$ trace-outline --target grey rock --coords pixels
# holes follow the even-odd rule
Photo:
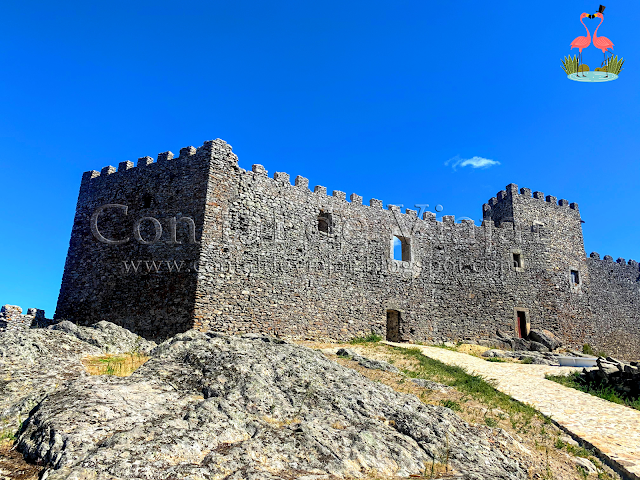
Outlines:
[[[593,474],[597,474],[597,469],[593,463],[587,459],[586,458],[578,457],[572,457],[572,459],[576,465],[582,467],[589,475]]]
[[[544,345],[541,343],[532,340],[530,343],[529,347],[530,351],[545,352],[549,352],[549,348]]]
[[[147,353],[156,347],[156,343],[145,339],[137,335],[122,327],[116,325],[110,322],[102,321],[90,326],[78,326],[68,321],[63,321],[49,327],[47,329],[62,331],[92,345],[98,346],[106,353],[125,353],[132,352]]]
[[[341,348],[337,351],[336,355],[344,357],[353,357],[358,355],[353,351],[353,350],[345,348]]]
[[[503,351],[495,349],[491,349],[493,350],[488,350],[482,353],[483,358],[484,357],[493,358],[495,357],[500,358],[505,358],[507,355]]]
[[[552,351],[563,345],[558,338],[551,332],[547,330],[542,330],[534,329],[530,331],[529,336],[530,339],[543,345]]]
[[[617,365],[611,362],[605,361],[600,358],[597,358],[596,362],[601,373],[606,376],[612,375],[617,373],[620,371]]]
[[[515,351],[529,351],[530,349],[531,342],[526,340],[522,338],[515,338],[511,340],[512,345],[512,349]]]
[[[340,348],[336,354],[342,357],[350,357],[360,365],[366,368],[387,371],[394,373],[399,373],[400,371],[398,368],[384,361],[375,360],[364,357],[358,354],[352,350],[347,348]]]
[[[359,363],[358,364],[366,368],[386,371],[394,373],[400,373],[400,370],[396,367],[392,365],[387,362],[378,360],[371,359],[357,355],[352,358]]]
[[[372,468],[382,475],[406,476],[419,473],[448,446],[450,462],[462,479],[525,479],[527,475],[517,462],[489,445],[486,429],[470,426],[447,408],[422,404],[415,396],[398,393],[326,358],[322,353],[292,344],[190,331],[159,344],[152,352],[152,358],[129,377],[77,375],[41,400],[28,416],[18,438],[18,449],[28,460],[49,466],[48,480],[75,478],[151,478],[155,479],[194,478],[263,479],[361,475],[361,468]],[[49,335],[68,336],[62,332],[46,331]],[[72,337],[67,342],[83,343]],[[100,350],[87,344],[86,349]]]
[[[0,429],[15,433],[22,419],[49,393],[62,386],[69,381],[88,375],[80,360],[85,356],[102,354],[101,350],[63,332],[37,329],[8,331],[0,335]]]
[[[623,363],[623,362],[613,357],[607,356],[606,359],[607,362],[615,364],[619,364]]]
[[[579,447],[579,443],[571,437],[567,435],[563,435],[559,437],[560,440],[566,444],[567,444],[571,445],[575,447]]]

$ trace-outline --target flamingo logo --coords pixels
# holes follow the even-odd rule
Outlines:
[[[582,13],[579,18],[588,35],[584,36],[578,36],[570,43],[571,49],[578,48],[578,55],[566,57],[562,63],[562,67],[568,78],[575,81],[588,82],[603,82],[617,79],[619,74],[622,69],[623,59],[613,55],[609,50],[613,50],[613,43],[609,38],[602,36],[598,37],[597,33],[604,20],[604,14],[605,6],[600,5],[598,11],[593,14]],[[583,63],[582,56],[582,51],[591,45],[591,35],[589,30],[583,21],[584,18],[592,19],[596,18],[601,19],[593,34],[593,42],[594,46],[602,51],[604,56],[600,68],[596,68],[593,72],[589,71],[589,67]]]
[[[579,52],[578,57],[578,61],[577,76],[581,71],[580,66],[582,63],[582,50],[588,47],[591,43],[591,38],[590,33],[583,21],[584,18],[593,18],[593,16],[586,13],[582,13],[580,17],[580,21],[583,25],[587,32],[587,36],[579,36],[574,39],[571,43],[571,49],[578,48]],[[581,76],[585,77],[584,72],[584,68],[582,71],[583,75]]]

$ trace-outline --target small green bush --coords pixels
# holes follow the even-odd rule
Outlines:
[[[590,344],[586,343],[583,345],[582,352],[583,353],[589,355],[595,356],[595,352],[591,346]]]
[[[578,60],[577,55],[574,55],[574,57],[569,56],[568,59],[565,55],[563,62],[562,60],[562,67],[566,74],[568,75],[574,73],[576,73],[578,68]]]
[[[440,401],[440,404],[445,407],[455,411],[461,411],[461,406],[458,402],[451,400],[446,399]]]
[[[622,69],[622,64],[624,63],[624,59],[620,58],[619,60],[617,54],[616,56],[612,56],[607,60],[607,64],[606,67],[608,72],[618,75]]]
[[[486,416],[484,420],[486,425],[492,428],[494,428],[498,426],[498,421],[493,418],[487,417]]]
[[[522,363],[525,364],[533,364],[533,358],[529,357],[526,357],[522,359]]]
[[[491,357],[484,359],[489,362],[500,363],[506,363],[506,360],[496,357]]]
[[[640,410],[640,398],[623,397],[610,386],[599,384],[594,384],[586,383],[579,372],[574,372],[568,375],[545,375],[545,378],[568,387],[576,389],[614,403],[624,405]]]

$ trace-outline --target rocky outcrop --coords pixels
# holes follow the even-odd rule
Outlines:
[[[67,382],[87,375],[81,361],[82,357],[89,355],[100,355],[102,352],[100,348],[88,344],[63,332],[40,329],[6,331],[0,334],[0,432],[5,431],[15,432],[23,419],[27,417],[30,411],[49,393],[64,387]]]
[[[68,321],[63,321],[47,328],[54,330],[62,331],[79,339],[89,344],[100,347],[106,353],[119,353],[134,352],[144,354],[148,353],[157,346],[155,342],[148,341],[124,328],[118,326],[110,322],[102,321],[88,327],[82,326],[78,326]]]
[[[78,368],[81,355],[101,353],[103,345],[90,345],[62,329],[55,330],[30,330],[22,343],[25,353],[11,352],[19,340],[0,336],[1,377],[31,364],[60,377],[44,389],[37,379],[29,388],[38,393],[18,435],[18,449],[30,461],[47,466],[47,480],[74,478],[119,479],[221,478],[240,479],[311,478],[317,475],[363,476],[369,472],[404,476],[421,473],[430,461],[447,457],[462,479],[526,479],[526,475],[517,462],[492,447],[485,428],[468,425],[447,408],[422,404],[415,396],[398,393],[326,358],[322,353],[265,336],[249,335],[238,337],[190,331],[163,342],[151,351],[151,359],[129,377],[89,376]],[[4,390],[1,402],[11,403],[20,399],[14,389]]]
[[[530,362],[534,364],[557,366],[561,365],[558,357],[575,356],[584,356],[582,355],[574,355],[567,353],[560,354],[553,352],[520,351],[516,351],[492,349],[482,353],[482,356],[486,358],[511,358],[519,360],[524,360],[527,358],[531,359]]]
[[[548,330],[538,330],[534,329],[529,332],[529,337],[531,340],[543,345],[550,351],[556,350],[558,348],[562,346],[562,343],[553,333]]]
[[[563,345],[558,338],[551,332],[547,330],[531,330],[527,338],[520,338],[512,337],[498,330],[496,331],[497,338],[479,340],[476,342],[480,345],[495,349],[518,351],[528,351],[541,353],[550,352],[558,348]]]
[[[627,398],[636,399],[640,398],[640,362],[634,362],[627,363],[616,359],[612,357],[599,357],[596,361],[597,367],[587,369],[583,369],[580,379],[587,385],[592,385],[596,387],[610,387],[619,395],[623,398]]]

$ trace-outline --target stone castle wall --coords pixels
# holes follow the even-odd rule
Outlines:
[[[593,252],[587,262],[591,280],[591,287],[589,293],[589,305],[593,314],[584,338],[575,339],[580,343],[589,343],[594,346],[597,351],[602,350],[611,355],[623,358],[636,359],[640,358],[640,274],[638,262],[631,260],[627,262],[620,257],[615,262],[612,257],[607,255],[601,260],[599,254]]]
[[[195,150],[191,146],[174,159],[168,151],[152,164],[147,156],[138,167],[126,164],[116,172],[110,167],[84,175],[56,317],[88,322],[111,320],[146,336],[161,337],[193,327],[233,333],[260,332],[305,338],[346,339],[371,332],[387,335],[387,311],[400,311],[399,339],[410,341],[462,340],[493,336],[497,329],[516,332],[516,310],[524,311],[531,328],[545,328],[576,344],[586,337],[599,344],[588,332],[597,323],[595,331],[612,332],[640,323],[634,310],[638,283],[607,298],[619,304],[617,317],[593,306],[590,292],[601,292],[611,282],[598,271],[596,280],[592,280],[592,261],[585,258],[578,205],[510,184],[483,206],[484,221],[480,227],[467,220],[457,224],[450,215],[437,222],[434,214],[399,209],[374,198],[364,205],[360,196],[335,190],[330,196],[321,185],[310,190],[308,180],[299,176],[292,182],[287,173],[276,172],[271,178],[260,164],[247,171],[238,167],[237,158],[226,143],[216,139]],[[164,229],[155,243],[153,220],[144,220],[140,231],[147,244],[134,239],[122,244],[104,243],[91,232],[91,218],[102,204],[128,205],[126,216],[120,206],[102,210],[98,224],[105,238],[123,239],[123,232],[134,232],[136,218],[157,217]],[[197,244],[171,242],[171,218],[192,217]],[[148,261],[185,263],[180,272],[146,268]],[[406,242],[404,262],[392,259],[394,235]],[[138,273],[124,267],[123,261],[141,262]],[[153,196],[152,206],[144,208],[144,194]],[[572,282],[571,270],[579,271],[580,284]],[[186,219],[177,233],[186,240]],[[514,255],[519,255],[522,266],[514,266]]]
[[[22,307],[11,305],[3,305],[0,309],[0,332],[15,330],[24,330],[32,327],[36,327],[40,328],[45,327],[52,323],[52,319],[46,319],[44,310],[33,308],[29,308],[24,316],[22,313]]]

